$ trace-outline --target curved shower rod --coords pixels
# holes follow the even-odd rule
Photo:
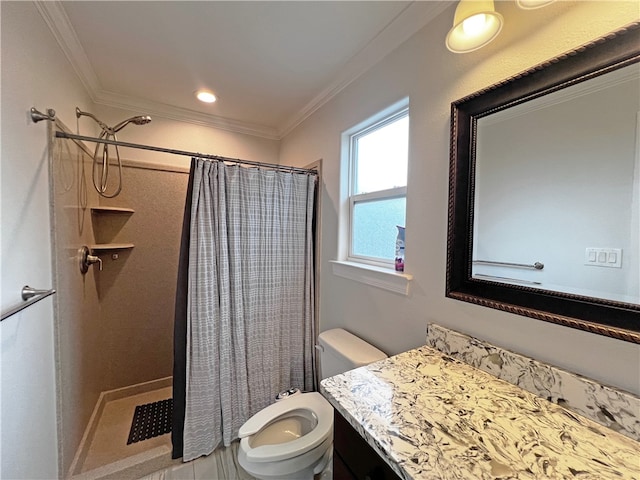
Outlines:
[[[306,168],[291,166],[267,163],[228,157],[212,154],[203,154],[201,153],[133,143],[79,135],[66,132],[62,130],[55,131],[56,138],[68,139],[76,141],[85,141],[95,143],[100,143],[130,148],[139,149],[190,157],[206,159],[253,166],[258,167],[269,168],[277,170],[315,175],[319,174],[318,170],[313,168]],[[46,110],[51,114],[44,114],[33,108],[31,110],[31,117],[35,124],[42,120],[46,120],[55,121],[55,111],[51,109]]]
[[[204,154],[197,152],[173,149],[148,145],[90,137],[68,133],[64,131],[55,131],[56,138],[60,138],[67,139],[109,144],[130,148],[153,151],[210,160],[267,168],[294,173],[302,173],[314,175],[318,175],[318,170],[313,168],[307,168],[267,163],[228,157],[212,154]]]

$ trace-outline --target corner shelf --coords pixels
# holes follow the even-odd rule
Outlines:
[[[102,241],[115,238],[123,224],[127,222],[129,218],[135,211],[130,208],[106,206],[95,206],[90,208],[93,216],[96,238],[97,243],[89,247],[91,254],[96,255],[104,254],[108,252],[112,252],[112,259],[116,260],[119,256],[114,252],[130,250],[134,248],[134,243],[119,243],[113,242],[99,243]],[[114,216],[123,219],[113,223]],[[107,231],[102,231],[107,228]]]
[[[92,213],[97,214],[104,214],[113,213],[120,214],[118,213],[125,214],[130,214],[134,213],[134,210],[130,208],[113,207],[109,207],[103,206],[104,207],[97,206],[99,207],[91,207]]]
[[[126,250],[134,248],[134,244],[130,243],[108,243],[106,244],[95,244],[90,246],[90,250],[93,252],[97,252],[115,250]]]

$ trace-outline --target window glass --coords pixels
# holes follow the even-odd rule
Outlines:
[[[353,222],[352,255],[393,260],[395,256],[395,247],[398,230],[396,226],[405,226],[406,197],[368,201],[355,203],[353,210]]]
[[[355,170],[353,190],[354,194],[384,190],[396,187],[407,186],[408,132],[409,118],[405,111],[404,116],[373,130],[354,136],[355,160]]]

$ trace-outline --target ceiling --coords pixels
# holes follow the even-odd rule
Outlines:
[[[281,138],[365,71],[420,29],[449,5],[450,1],[228,1],[67,1],[61,2],[37,1],[36,5],[94,101],[99,104],[276,139]],[[215,104],[204,104],[195,99],[194,92],[202,88],[211,89],[219,98]]]

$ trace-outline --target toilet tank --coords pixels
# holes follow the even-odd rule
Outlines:
[[[318,349],[320,353],[320,371],[322,379],[326,378],[387,358],[386,354],[375,347],[356,336],[343,329],[338,328],[325,331],[321,333],[318,338]]]

